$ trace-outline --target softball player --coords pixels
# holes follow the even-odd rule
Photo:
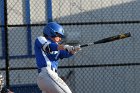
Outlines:
[[[39,74],[37,78],[37,83],[39,87],[42,91],[42,93],[72,93],[71,91],[64,81],[58,76],[57,71],[58,65],[58,61],[59,59],[68,58],[75,54],[79,49],[80,51],[80,46],[75,46],[75,47],[68,45],[60,45],[61,39],[64,38],[64,31],[62,27],[62,26],[55,22],[49,22],[45,27],[43,31],[43,36],[40,36],[35,40],[35,44],[34,48],[35,50],[36,62]]]

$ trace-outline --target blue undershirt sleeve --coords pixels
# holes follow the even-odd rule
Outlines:
[[[60,50],[59,58],[61,59],[71,57],[73,54],[65,50]]]
[[[58,45],[56,43],[53,43],[49,44],[49,47],[51,51],[57,51],[58,49]]]

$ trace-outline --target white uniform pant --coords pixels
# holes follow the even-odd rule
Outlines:
[[[39,87],[42,91],[42,93],[72,93],[68,86],[66,84],[58,75],[58,74],[50,69],[42,68],[42,70],[39,74],[37,78],[37,83]]]

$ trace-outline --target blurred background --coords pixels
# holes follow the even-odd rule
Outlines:
[[[38,74],[36,66],[34,51],[34,42],[37,36],[42,35],[43,28],[48,22],[55,21],[61,24],[64,28],[65,33],[66,37],[63,41],[64,44],[76,45],[80,45],[92,42],[107,37],[129,32],[131,33],[132,37],[125,39],[108,43],[91,46],[83,48],[74,56],[68,59],[60,60],[58,72],[59,76],[65,79],[68,85],[73,93],[139,93],[140,89],[140,40],[138,39],[140,36],[140,0],[0,0],[0,73],[2,73],[5,79],[5,86],[6,86],[16,93],[41,93],[36,83],[36,78]]]

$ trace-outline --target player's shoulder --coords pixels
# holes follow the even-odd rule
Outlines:
[[[39,36],[35,39],[40,40],[45,40],[46,42],[46,38],[43,36]]]
[[[42,38],[46,39],[45,38],[44,36],[43,36],[38,36],[37,39]]]
[[[40,36],[36,38],[35,42],[39,42],[43,44],[47,42],[49,42],[44,36]]]

